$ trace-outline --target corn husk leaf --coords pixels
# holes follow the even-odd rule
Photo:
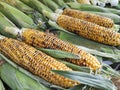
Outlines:
[[[109,58],[111,58],[115,60],[115,62],[119,62],[120,60],[119,61],[120,57],[120,56],[116,54],[113,54],[102,52],[92,49],[87,48],[83,46],[77,46],[77,47],[90,53],[98,56]]]
[[[79,59],[78,60],[80,59],[80,55],[73,54],[68,52],[65,52],[60,50],[48,49],[40,48],[36,48],[39,50],[40,50],[45,53],[55,58],[64,59],[62,58],[66,58],[77,59],[75,60]]]
[[[29,6],[33,8],[41,13],[42,13],[42,10],[46,10],[50,12],[52,12],[52,10],[50,9],[42,3],[40,2],[38,1],[40,0],[19,0],[21,1]]]
[[[68,2],[70,3],[66,3],[67,5],[73,9],[75,9],[83,11],[91,11],[102,12],[111,13],[111,12],[104,8],[97,6],[93,5],[83,4],[72,2]]]
[[[0,12],[0,22],[1,20],[0,25],[0,32],[2,35],[6,35],[5,36],[14,38],[14,36],[12,36],[4,31],[5,27],[7,26],[12,27],[16,27],[9,19]]]
[[[112,77],[120,77],[120,73],[111,68],[109,65],[103,63],[102,66],[102,70],[100,71],[107,75],[110,75]]]
[[[38,0],[43,3],[52,10],[54,11],[60,7],[56,4],[56,3],[51,0]]]
[[[28,12],[32,12],[33,10],[33,9],[25,4],[19,0],[0,0],[1,1],[6,3],[16,8],[25,13]]]
[[[31,28],[32,28],[36,26],[31,18],[22,12],[15,8],[3,2],[0,2],[0,12],[1,12],[10,20],[17,26],[20,28],[24,27]],[[24,18],[23,19],[23,17],[24,17]]]
[[[72,69],[76,71],[84,72],[88,73],[92,72],[91,71],[89,67],[81,66],[76,65],[62,60],[58,60],[61,62],[65,64]]]
[[[61,7],[69,7],[65,4],[64,0],[51,0],[53,1]]]
[[[99,75],[94,75],[82,72],[72,71],[66,71],[52,70],[52,71],[56,73],[64,76],[65,77],[72,79],[81,83],[87,85],[100,89],[105,90],[117,90],[115,86],[112,82],[111,80],[106,79]]]
[[[0,90],[5,90],[5,88],[0,78]]]

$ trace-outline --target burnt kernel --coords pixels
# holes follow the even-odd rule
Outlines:
[[[73,32],[79,35],[92,40],[105,44],[112,45],[112,46],[116,46],[120,45],[120,42],[118,42],[118,39],[120,39],[120,33],[118,33],[114,31],[111,29],[106,28],[93,23],[89,22],[76,18],[75,18],[68,16],[64,15],[60,15],[57,20],[57,24],[63,28],[71,32]],[[114,41],[113,39],[115,38],[116,40]]]
[[[112,28],[114,24],[114,21],[112,19],[98,15],[97,15],[90,13],[78,10],[70,9],[64,9],[62,15],[65,15],[70,16],[76,18],[77,18],[88,21],[89,22],[91,22],[99,25],[102,26],[109,28]]]
[[[43,32],[38,31],[40,32],[36,31],[38,30],[27,29],[22,33],[22,37],[23,35],[25,39],[26,38],[24,42],[34,46],[37,47],[42,48],[40,47],[46,48],[55,49],[64,51],[74,53],[72,54],[77,54],[81,56],[81,59],[79,60],[70,59],[66,59],[67,61],[78,65],[84,65],[81,63],[84,63],[84,59],[86,60],[85,64],[86,63],[88,64],[88,68],[89,67],[94,70],[95,70],[101,67],[100,63],[99,62],[95,57],[90,54],[89,54],[86,52],[80,49],[79,49],[74,45],[70,43],[63,41],[52,35],[50,37],[50,35]],[[32,44],[32,41],[30,37],[33,36],[36,35],[35,37],[36,39],[34,42],[34,44]],[[41,57],[49,61],[50,63],[49,59],[45,58],[47,57]],[[93,64],[94,65],[89,64],[90,60]],[[44,38],[42,38],[38,37],[40,36]],[[83,32],[82,32],[83,34],[85,33]],[[43,43],[44,41],[44,45]],[[95,64],[96,63],[98,64]]]
[[[34,48],[22,42],[12,39],[8,38],[5,38],[0,40],[0,52],[2,53],[9,58],[24,68],[28,70],[34,74],[39,76],[44,79],[52,83],[53,84],[55,84],[65,88],[68,87],[72,87],[76,85],[77,84],[79,84],[75,81],[73,81],[67,78],[60,76],[57,74],[53,74],[51,71],[51,69],[59,70],[70,71],[72,70],[69,68],[64,64],[49,56]],[[19,45],[19,48],[18,48],[15,46]],[[14,48],[13,52],[11,47],[12,47]],[[71,85],[67,84],[69,83],[73,83]],[[62,84],[63,82],[67,82],[63,84]],[[58,66],[59,64],[59,68]],[[5,41],[7,42],[4,42]]]

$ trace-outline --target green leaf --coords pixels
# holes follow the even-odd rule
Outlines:
[[[69,58],[79,60],[80,59],[80,55],[73,54],[68,52],[66,52],[59,50],[49,49],[39,48],[38,48],[36,49],[40,50],[45,53],[55,58],[61,58],[59,59],[65,58]]]
[[[92,87],[99,88],[103,90],[116,90],[116,88],[114,84],[113,85],[112,81],[104,78],[100,75],[92,75],[87,73],[74,71],[66,71],[52,70],[54,72],[58,74],[63,75],[63,76],[71,79],[79,82],[80,83],[91,86]]]
[[[111,68],[110,66],[106,64],[102,64],[102,70],[100,70],[108,75],[110,75],[116,77],[120,77],[120,73]]]
[[[5,88],[0,78],[0,90],[5,90]]]
[[[85,72],[90,73],[91,71],[89,67],[81,66],[76,65],[62,60],[58,60],[61,62],[65,64],[72,69],[76,71]]]
[[[103,57],[110,58],[114,59],[116,62],[119,62],[120,60],[119,61],[120,57],[120,56],[116,54],[113,54],[102,52],[92,49],[87,48],[83,46],[77,46],[77,47],[90,53],[96,55]]]

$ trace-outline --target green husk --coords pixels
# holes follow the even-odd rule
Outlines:
[[[111,68],[109,65],[103,63],[102,66],[101,74],[102,73],[103,73],[112,77],[120,77],[120,73]]]
[[[65,4],[64,0],[51,0],[53,1],[61,7],[68,7],[67,4]]]
[[[72,71],[65,71],[55,70],[51,70],[56,73],[64,76],[65,77],[72,79],[81,83],[82,84],[83,84],[93,87],[104,90],[117,90],[115,86],[112,82],[112,81],[102,77],[101,75],[94,75],[82,72]]]
[[[46,10],[50,12],[51,12],[53,11],[46,6],[40,2],[38,1],[40,0],[19,0],[21,1],[29,6],[33,8],[41,13],[42,13],[42,10]]]
[[[18,9],[23,12],[27,15],[33,19],[34,23],[38,25],[38,27],[41,27],[45,28],[45,25],[40,25],[42,24],[40,23],[44,24],[42,22],[44,21],[45,23],[47,19],[40,13],[32,8],[28,6],[19,0],[0,0],[1,1],[6,3]],[[39,22],[41,21],[41,23]]]
[[[73,9],[75,9],[83,11],[92,11],[95,12],[93,11],[98,12],[104,12],[109,13],[111,12],[106,9],[98,6],[97,6],[85,4],[82,4],[73,2],[70,2],[66,4],[71,7]]]
[[[28,13],[33,11],[33,9],[25,4],[19,0],[0,0],[1,1],[6,3],[16,8],[25,13]]]
[[[72,69],[76,71],[84,72],[88,73],[92,72],[91,71],[89,67],[81,66],[76,65],[62,60],[58,60],[61,62],[65,64]]]
[[[5,90],[5,88],[0,78],[0,90]]]
[[[107,53],[98,51],[93,49],[87,48],[83,46],[77,46],[77,47],[90,53],[95,55],[103,57],[110,58],[114,59],[115,62],[119,62],[120,60],[120,56],[116,54]]]
[[[94,12],[100,12],[111,13],[115,14],[120,15],[120,10],[109,8],[105,8],[93,5],[83,4],[72,2],[66,4],[71,7],[73,9],[75,9],[83,11],[94,11],[92,12],[96,11]]]
[[[111,8],[105,8],[112,13],[119,15],[120,15],[120,10],[115,9]]]
[[[65,52],[60,50],[48,49],[40,48],[38,48],[36,49],[40,50],[45,53],[55,58],[64,59],[65,58],[69,58],[79,60],[81,57],[82,56],[74,54],[67,52]]]
[[[65,2],[74,2],[76,0],[62,0]]]
[[[4,63],[1,67],[0,65],[0,76],[5,83],[13,90],[51,90],[49,89],[33,79],[29,77],[23,73],[13,67],[9,64],[8,63]]]
[[[14,36],[12,36],[8,33],[4,31],[6,27],[7,26],[12,27],[16,27],[9,19],[0,12],[0,22],[1,20],[0,25],[0,34],[5,35],[5,36],[14,38]]]
[[[60,7],[56,4],[56,3],[51,0],[40,0],[38,1],[42,2],[48,7],[52,10],[54,11]]]
[[[22,27],[26,27],[31,28],[35,27],[35,25],[32,19],[28,16],[22,12],[15,8],[3,2],[0,2],[0,12],[1,12],[8,18],[17,26],[20,28]],[[23,17],[24,17],[24,18],[23,19]]]

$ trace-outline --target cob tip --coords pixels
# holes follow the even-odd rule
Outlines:
[[[42,11],[43,15],[44,15],[48,18],[54,21],[57,21],[57,19],[59,16],[59,14],[53,13],[51,13],[45,10]]]

